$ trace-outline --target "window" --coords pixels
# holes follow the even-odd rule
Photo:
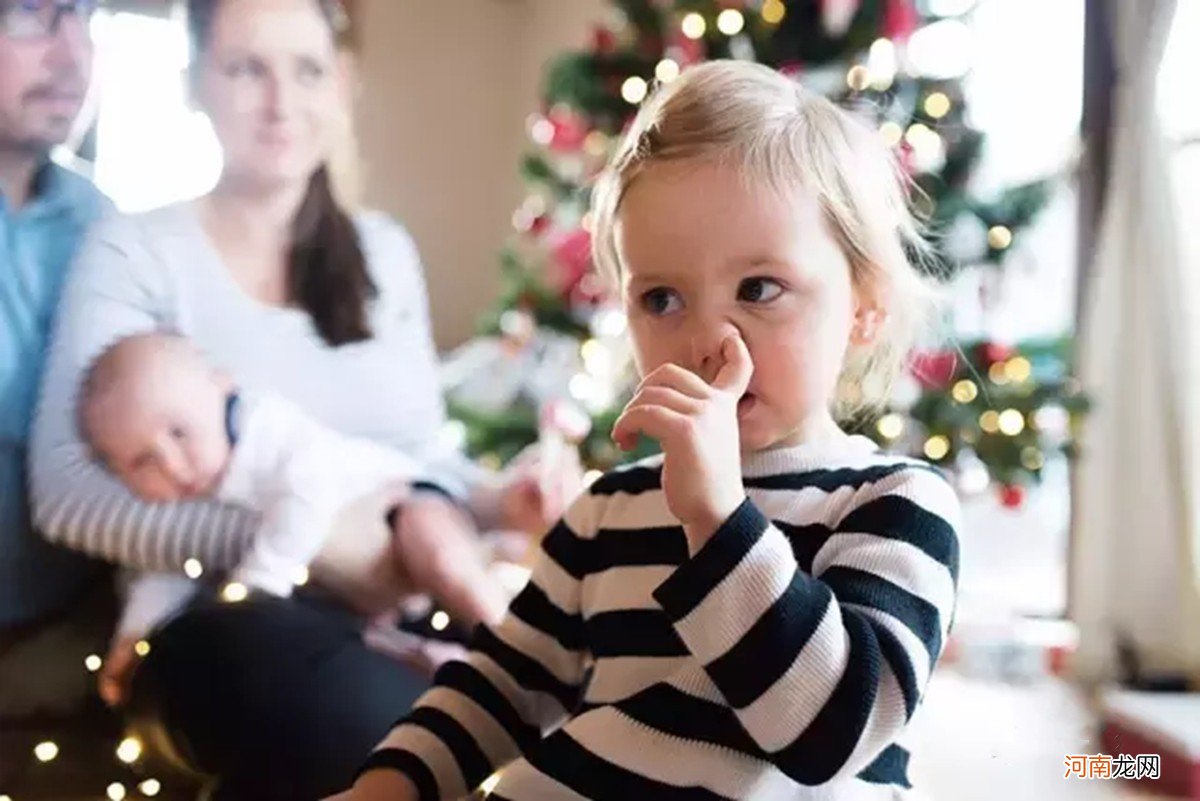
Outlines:
[[[93,32],[96,48],[96,78],[100,112],[97,120],[95,181],[120,209],[127,212],[142,211],[202,194],[212,187],[220,171],[220,152],[206,117],[189,107],[186,80],[188,49],[185,29],[180,16],[161,17],[101,11],[93,19]]]

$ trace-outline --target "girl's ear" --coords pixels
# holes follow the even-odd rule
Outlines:
[[[851,334],[851,344],[857,347],[864,347],[873,345],[877,340],[888,319],[887,311],[872,303],[860,302],[856,308]]]

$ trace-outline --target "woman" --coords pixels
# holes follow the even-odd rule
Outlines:
[[[550,516],[523,478],[500,485],[437,440],[444,419],[419,258],[406,232],[380,215],[346,216],[333,196],[327,165],[343,122],[345,79],[338,69],[336,42],[339,9],[330,0],[189,0],[193,89],[224,150],[224,170],[213,192],[197,200],[134,217],[116,218],[94,230],[65,291],[34,436],[31,481],[37,523],[49,539],[135,569],[180,571],[192,559],[210,574],[235,563],[257,522],[244,512],[210,503],[143,506],[90,462],[74,431],[74,402],[82,374],[90,360],[117,337],[166,326],[188,336],[238,381],[280,392],[335,429],[395,446],[437,468],[438,482],[456,501],[429,492],[415,494],[392,519],[407,573],[435,596],[474,536],[465,506],[482,526]],[[196,605],[158,628],[133,680],[133,702],[147,705],[200,770],[220,776],[219,798],[293,799],[318,798],[347,784],[355,768],[422,687],[423,681],[363,644],[359,621],[332,603],[302,599]],[[465,624],[496,614],[495,591],[483,587],[470,596],[438,599]]]

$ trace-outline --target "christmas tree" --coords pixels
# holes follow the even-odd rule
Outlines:
[[[559,56],[547,69],[542,110],[528,118],[531,148],[520,166],[530,192],[513,217],[515,235],[500,257],[505,287],[474,340],[447,359],[446,378],[450,412],[461,424],[471,453],[501,463],[551,425],[579,444],[585,463],[600,470],[644,453],[620,454],[607,437],[633,382],[623,343],[624,317],[592,269],[588,211],[591,182],[646,95],[692,64],[719,57],[752,60],[772,66],[864,118],[880,132],[913,182],[913,205],[926,221],[939,257],[925,268],[946,281],[964,267],[1002,269],[1005,256],[1047,201],[1049,182],[1032,182],[986,197],[974,193],[970,179],[983,153],[984,135],[969,124],[961,63],[938,56],[964,27],[972,2],[915,2],[908,0],[614,0],[609,19],[595,25],[588,49]],[[845,424],[895,449],[913,452],[953,470],[965,492],[977,491],[997,482],[1005,502],[1017,506],[1026,483],[1037,478],[1050,451],[1072,449],[1072,424],[1086,406],[1068,375],[1066,342],[1011,344],[978,342],[919,353],[891,409]]]

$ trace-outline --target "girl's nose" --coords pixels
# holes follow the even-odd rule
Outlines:
[[[730,320],[697,321],[696,329],[691,335],[691,369],[709,383],[713,381],[723,365],[722,344],[730,334],[740,334],[739,330]]]

